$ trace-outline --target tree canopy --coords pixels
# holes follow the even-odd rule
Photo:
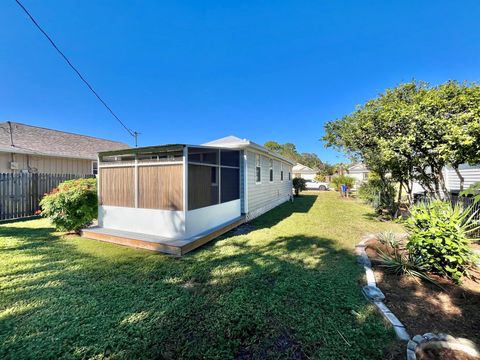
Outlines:
[[[325,125],[326,134],[323,139],[327,146],[334,147],[363,162],[383,179],[388,172],[394,180],[399,181],[411,195],[413,181],[420,183],[428,192],[438,197],[447,192],[442,170],[446,166],[451,166],[460,175],[458,168],[461,163],[474,164],[480,162],[480,87],[476,84],[450,81],[441,85],[431,86],[422,82],[409,82],[392,89],[388,89],[377,97],[360,106],[352,113]]]
[[[299,153],[296,148],[295,144],[291,143],[280,144],[275,141],[267,141],[264,145],[266,148],[284,157],[291,159],[295,161],[318,171],[318,174],[325,175],[331,175],[335,173],[335,169],[334,165],[324,162],[319,158],[317,154],[313,153]]]

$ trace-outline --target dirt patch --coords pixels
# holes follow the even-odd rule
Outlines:
[[[450,281],[434,275],[430,275],[443,289],[433,284],[410,277],[402,276],[386,273],[379,265],[377,247],[386,252],[390,252],[388,248],[373,239],[367,243],[366,251],[371,260],[378,287],[382,290],[386,297],[385,303],[391,310],[403,323],[411,335],[422,334],[429,332],[438,333],[446,333],[456,337],[462,337],[473,341],[479,347],[480,331],[480,273],[472,270],[472,279],[465,278],[461,285],[457,285]],[[464,356],[457,359],[470,359]],[[430,359],[428,356],[423,359]],[[456,359],[452,357],[448,359]]]
[[[245,235],[251,232],[252,231],[256,230],[256,227],[249,223],[245,223],[237,227],[231,231],[231,234],[235,236],[240,235]]]
[[[289,331],[285,330],[276,336],[262,339],[257,343],[247,348],[243,348],[235,355],[235,360],[248,360],[270,358],[286,358],[296,360],[306,360],[308,358],[303,351],[300,345]]]

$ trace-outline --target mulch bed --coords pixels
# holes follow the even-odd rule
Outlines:
[[[456,337],[464,337],[474,342],[480,347],[480,273],[476,271],[471,271],[472,279],[465,278],[460,286],[446,279],[434,275],[430,275],[443,289],[431,283],[414,278],[386,273],[379,265],[377,247],[384,252],[390,250],[376,240],[369,240],[367,244],[366,251],[372,263],[378,287],[382,290],[386,297],[385,303],[398,318],[403,322],[411,336],[428,332],[437,333],[446,333]],[[388,359],[400,358],[399,349],[393,349]],[[425,354],[424,359],[444,359],[441,357],[431,357],[433,354]],[[444,353],[446,359],[455,359],[451,353]],[[467,357],[460,357],[457,359],[470,359]],[[401,351],[403,359],[405,351]]]

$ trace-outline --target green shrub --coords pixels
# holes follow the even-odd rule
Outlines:
[[[390,181],[383,181],[378,178],[372,178],[367,181],[361,184],[358,190],[358,196],[363,200],[372,206],[378,212],[385,210],[392,216],[395,212],[396,208],[395,199],[396,193],[396,189]]]
[[[348,188],[353,188],[355,184],[355,178],[345,175],[337,175],[332,178],[331,182],[333,186],[336,190],[339,190],[340,186],[344,184],[347,185]]]
[[[295,196],[299,196],[300,191],[304,191],[306,188],[306,183],[305,179],[296,177],[296,178],[293,179],[293,186],[295,190]]]
[[[469,232],[476,230],[469,215],[470,209],[464,210],[459,206],[454,207],[448,202],[437,200],[413,206],[411,210],[411,214],[406,223],[409,233],[407,248],[410,255],[419,260],[422,266],[432,272],[449,278],[458,283],[474,262],[474,256],[470,246],[470,241],[467,237]]]
[[[73,231],[77,232],[82,228],[90,225],[97,216],[97,193],[96,178],[86,179],[69,180],[62,183],[50,193],[45,195],[40,203],[42,210],[42,215],[50,219],[53,225],[60,231]]]

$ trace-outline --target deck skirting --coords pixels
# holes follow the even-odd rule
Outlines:
[[[176,256],[181,256],[201,246],[223,234],[237,227],[245,222],[245,217],[241,216],[229,222],[192,237],[183,239],[174,239],[151,235],[110,229],[97,227],[88,228],[81,230],[81,235],[86,238],[96,240],[113,243],[125,246],[149,250],[168,254]]]

